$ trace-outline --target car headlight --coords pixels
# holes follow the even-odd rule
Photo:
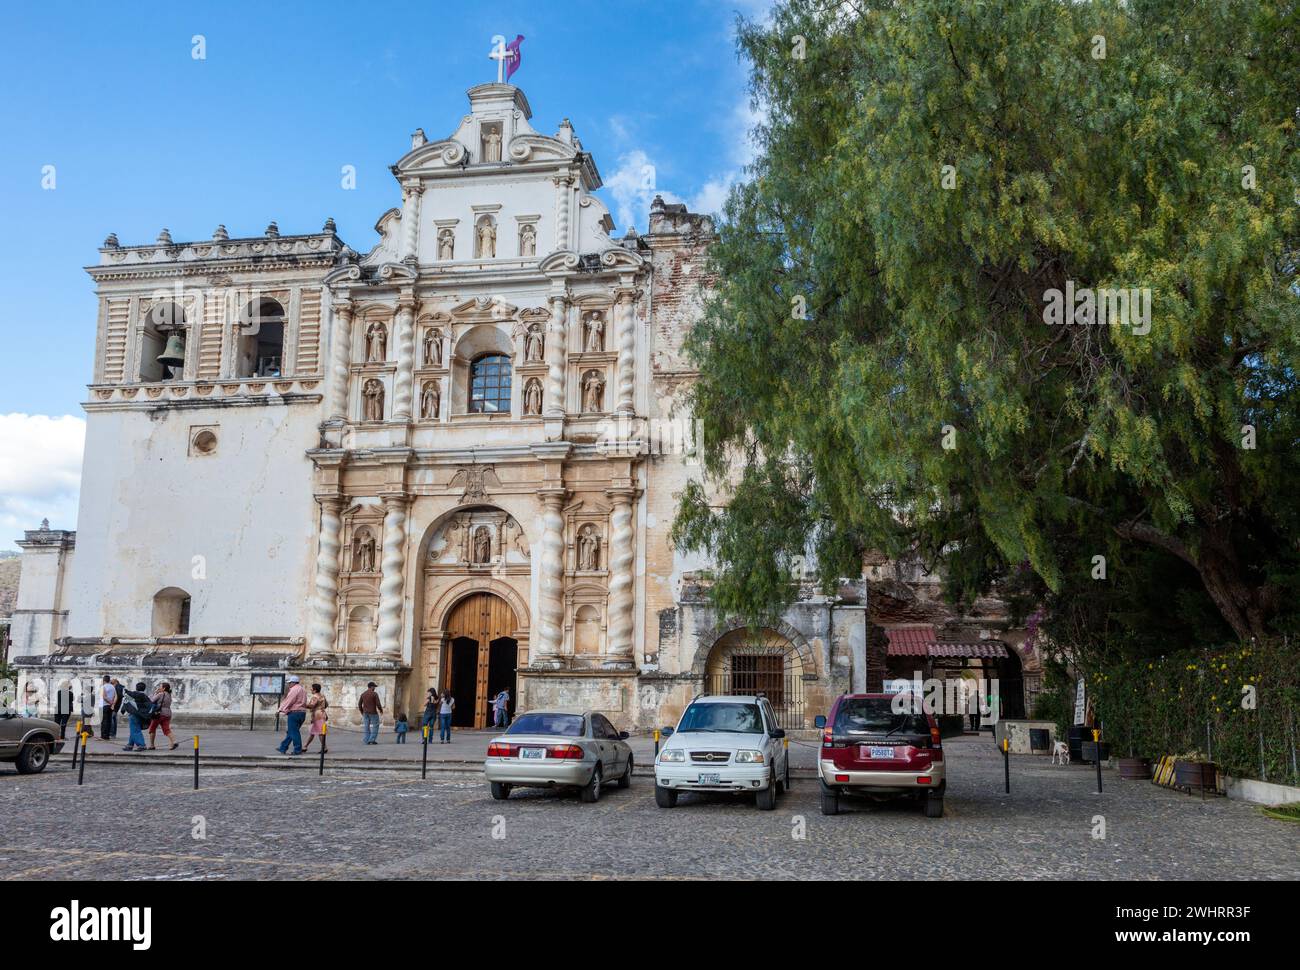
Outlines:
[[[685,752],[681,749],[665,749],[660,752],[659,759],[660,763],[684,763],[685,759]]]
[[[756,750],[741,750],[736,752],[734,760],[736,764],[760,764],[764,762],[764,756],[762,751]]]

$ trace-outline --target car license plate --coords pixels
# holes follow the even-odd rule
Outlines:
[[[866,760],[892,760],[895,756],[895,750],[893,747],[881,746],[860,746],[860,758]]]
[[[716,773],[704,774],[703,773],[698,775],[698,784],[703,785],[720,785],[720,774]]]
[[[545,748],[529,748],[525,747],[520,749],[520,757],[524,759],[545,759]]]

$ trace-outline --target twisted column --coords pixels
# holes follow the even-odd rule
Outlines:
[[[403,187],[403,202],[402,221],[403,233],[401,251],[401,259],[406,260],[418,257],[418,244],[419,217],[423,187],[418,183],[412,183]]]
[[[333,334],[331,344],[331,381],[329,414],[332,419],[345,420],[347,416],[351,350],[353,310],[349,303],[334,303],[333,308]]]
[[[563,640],[564,527],[562,509],[564,494],[562,489],[542,492],[543,512],[543,531],[541,541],[537,634],[534,641],[533,662],[534,666],[560,666],[559,657]]]
[[[342,498],[338,497],[319,497],[321,509],[315,580],[315,593],[312,605],[308,657],[321,657],[334,653],[338,612],[338,586]]]
[[[553,180],[557,190],[556,199],[557,203],[556,212],[556,236],[555,251],[561,251],[567,250],[569,246],[570,190],[571,179],[567,177],[560,177]]]
[[[546,354],[548,361],[548,373],[545,412],[546,417],[563,417],[566,411],[565,392],[567,357],[567,299],[561,295],[551,296],[551,314],[547,329]]]
[[[634,396],[635,386],[635,359],[634,290],[623,288],[618,291],[615,309],[615,323],[618,355],[617,360],[617,396],[616,413],[631,416],[635,410]]]
[[[408,499],[400,496],[384,496],[385,514],[382,554],[377,652],[385,657],[400,658],[402,651],[402,627],[404,596],[404,565]]]
[[[410,423],[413,411],[415,354],[414,321],[415,302],[413,296],[404,295],[399,300],[394,329],[397,360],[393,402],[393,421]]]
[[[627,489],[607,491],[613,503],[609,556],[608,636],[606,649],[607,665],[620,667],[633,665],[634,661],[634,605],[633,582],[635,536],[633,526],[632,491]]]

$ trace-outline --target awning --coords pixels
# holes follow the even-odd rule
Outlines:
[[[933,625],[914,624],[885,628],[889,641],[888,656],[923,657],[933,659],[997,659],[1008,656],[1008,648],[1001,641],[984,641],[972,643],[950,643],[937,641]]]

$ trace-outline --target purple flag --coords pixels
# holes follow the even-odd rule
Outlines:
[[[520,34],[510,43],[505,48],[512,53],[506,68],[505,79],[508,82],[520,65],[522,57],[520,46],[524,39],[524,35]]]

